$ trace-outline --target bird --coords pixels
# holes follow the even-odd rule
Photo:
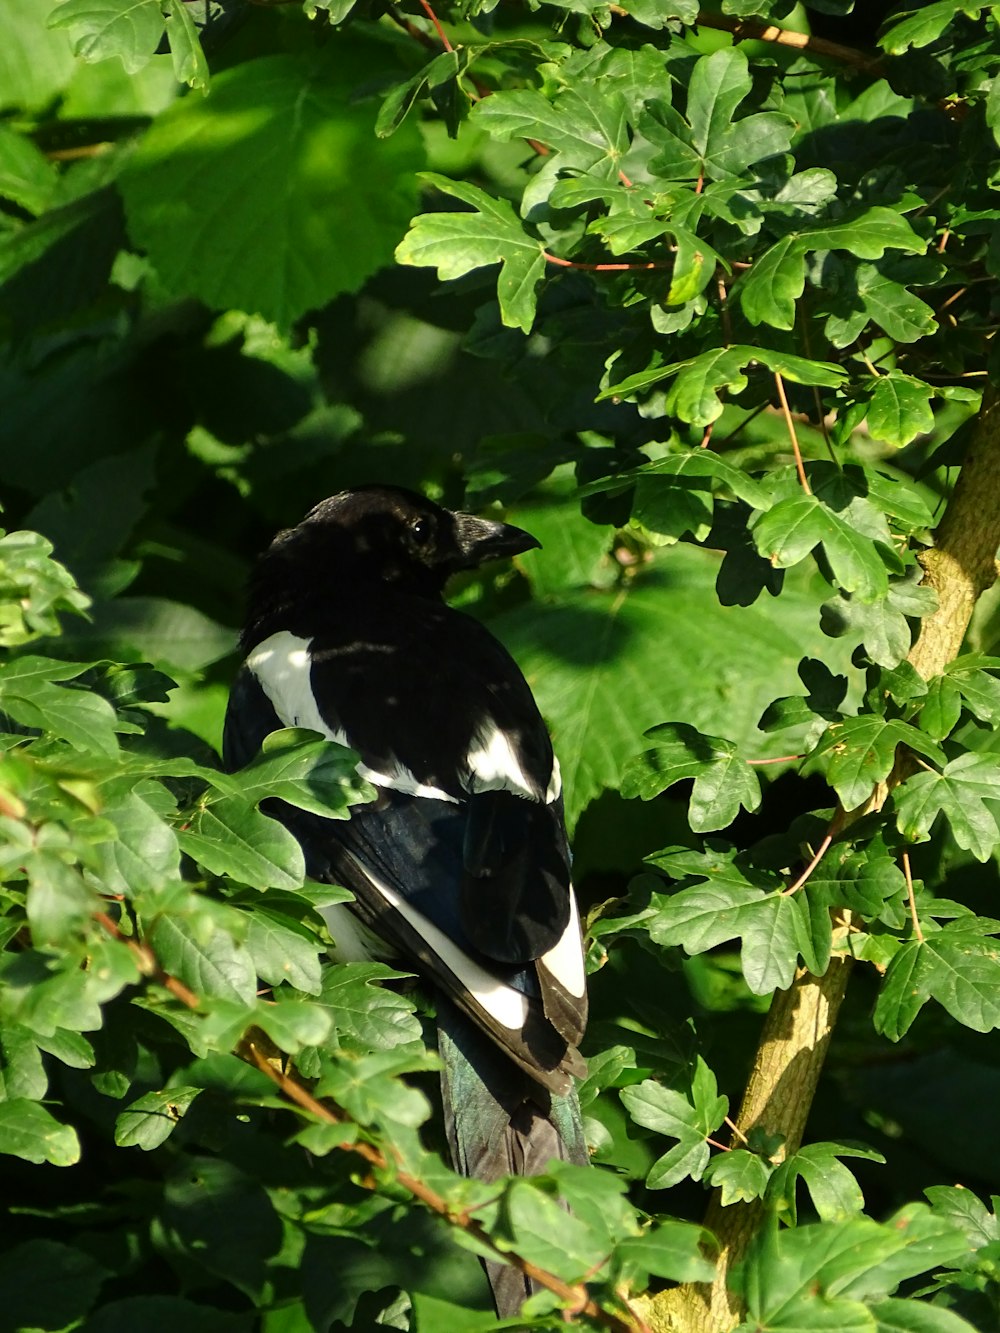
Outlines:
[[[404,965],[425,979],[435,998],[445,1131],[454,1169],[482,1180],[543,1173],[552,1158],[584,1165],[589,1161],[575,1085],[587,1070],[578,1050],[587,1020],[587,994],[580,917],[572,886],[558,759],[530,688],[515,660],[482,623],[445,603],[444,590],[451,575],[541,546],[532,535],[513,525],[446,508],[402,486],[368,485],[345,490],[319,503],[296,526],[280,531],[252,568],[241,646],[245,658],[232,687],[224,728],[223,763],[233,771],[252,760],[269,732],[288,726],[308,728],[358,753],[357,772],[374,785],[375,799],[352,807],[349,819],[331,819],[275,801],[272,810],[302,845],[308,876],[349,888],[355,901],[324,909],[337,960],[380,958]],[[513,1316],[535,1286],[513,1266],[485,1262],[499,1317]]]

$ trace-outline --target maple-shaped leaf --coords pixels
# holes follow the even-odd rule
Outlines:
[[[724,48],[698,60],[691,75],[684,118],[664,100],[653,101],[640,121],[642,133],[662,150],[649,166],[660,178],[676,180],[721,179],[742,173],[751,166],[788,150],[796,127],[789,117],[775,112],[758,112],[740,118],[736,112],[753,88],[746,55],[737,48]]]
[[[477,268],[501,263],[497,291],[503,324],[529,332],[535,316],[535,290],[546,267],[542,243],[526,232],[509,201],[494,198],[478,187],[431,173],[421,173],[421,178],[471,206],[476,211],[455,213],[436,212],[418,215],[395,252],[398,263],[435,267],[442,281],[459,277]]]
[[[970,712],[981,721],[994,722],[1000,717],[1000,679],[990,673],[1000,669],[1000,658],[981,654],[967,654],[953,660],[947,667],[944,678],[956,688]]]
[[[903,945],[890,961],[875,1008],[874,1022],[877,1030],[895,1041],[906,1033],[924,1004],[933,997],[959,1022],[975,1031],[984,1032],[1000,1027],[1000,942],[995,937],[1000,930],[1000,922],[968,914],[936,930],[932,923],[924,925],[924,939],[912,939]]]
[[[765,994],[791,984],[799,956],[814,973],[824,971],[829,951],[829,918],[825,911],[823,927],[812,921],[808,901],[801,895],[787,895],[780,875],[749,865],[732,850],[714,849],[704,853],[683,849],[668,849],[646,859],[674,877],[697,879],[703,881],[670,894],[654,893],[643,921],[652,941],[663,946],[681,945],[689,955],[697,955],[735,938],[741,941],[741,964],[747,984],[754,994]]]
[[[914,727],[897,719],[887,720],[879,715],[866,714],[831,723],[807,759],[804,771],[824,770],[827,781],[836,791],[845,809],[854,809],[866,800],[876,785],[887,777],[893,765],[897,747],[902,744],[943,765],[947,758],[938,745]]]
[[[893,794],[898,828],[908,841],[925,841],[938,814],[945,814],[956,842],[982,862],[986,861],[1000,841],[996,818],[986,802],[1000,800],[1000,756],[987,753],[965,752],[946,764],[941,772],[921,771],[907,779]]]
[[[912,636],[908,618],[921,617],[931,613],[937,607],[937,596],[933,589],[919,585],[920,571],[916,570],[903,578],[890,580],[885,596],[867,604],[859,595],[843,591],[821,607],[821,624],[825,632],[832,637],[851,636],[860,638],[871,661],[880,666],[891,668],[901,662],[910,650]]]
[[[886,596],[888,589],[888,573],[885,562],[868,534],[857,527],[856,506],[849,504],[834,509],[818,493],[795,495],[781,500],[756,523],[753,530],[758,552],[778,567],[787,568],[797,564],[821,544],[837,583],[866,603],[874,602]]]
[[[831,1142],[808,1144],[779,1165],[772,1176],[768,1196],[769,1203],[775,1206],[784,1220],[794,1227],[797,1221],[796,1184],[800,1179],[805,1183],[820,1218],[826,1222],[840,1221],[859,1213],[865,1204],[863,1194],[853,1174],[839,1159],[843,1157],[860,1158],[881,1163],[886,1161],[881,1154],[862,1145]]]
[[[715,1076],[699,1055],[688,1096],[649,1079],[620,1091],[621,1098],[634,1122],[679,1141],[677,1145],[657,1160],[649,1171],[646,1183],[649,1188],[667,1188],[690,1176],[694,1180],[700,1179],[709,1161],[708,1137],[721,1125],[728,1111],[728,1098],[719,1095]]]
[[[723,396],[738,396],[748,385],[747,367],[762,367],[796,383],[836,388],[847,376],[841,368],[828,362],[816,361],[768,348],[743,344],[712,348],[688,360],[664,365],[654,364],[602,389],[597,401],[630,397],[640,393],[667,378],[676,377],[666,394],[664,402],[666,413],[696,426],[707,426],[721,415],[724,407]]]
[[[644,733],[657,744],[628,763],[623,774],[621,792],[627,798],[638,796],[647,801],[683,779],[695,779],[689,805],[690,827],[697,832],[713,831],[727,827],[742,807],[750,812],[758,807],[761,797],[760,783],[755,770],[739,757],[736,746],[730,741],[704,735],[686,723],[664,723]]]
[[[759,1154],[743,1148],[737,1148],[720,1154],[713,1158],[703,1173],[706,1181],[721,1191],[721,1203],[724,1208],[735,1202],[747,1202],[763,1197],[775,1168]]]

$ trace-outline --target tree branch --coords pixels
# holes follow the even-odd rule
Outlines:
[[[699,10],[696,26],[731,32],[736,40],[763,40],[828,57],[872,75],[883,73],[884,57],[874,55],[821,38],[785,29],[753,19],[743,19]]]

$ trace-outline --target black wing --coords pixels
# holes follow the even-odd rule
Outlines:
[[[354,912],[397,954],[445,990],[519,1066],[552,1091],[563,1092],[583,1068],[575,1049],[586,1019],[582,974],[568,988],[559,981],[565,954],[580,950],[578,926],[568,884],[568,858],[559,799],[544,804],[501,791],[465,794],[465,800],[419,795],[383,787],[374,803],[354,808],[350,820],[327,820],[274,800],[268,810],[291,830],[303,847],[311,877],[345,885],[355,893]],[[297,719],[280,715],[250,668],[242,668],[232,691],[224,741],[225,763],[233,769],[250,761],[268,732]],[[563,922],[555,927],[549,902],[557,893]],[[330,734],[342,736],[343,728],[327,726]],[[346,737],[359,749],[353,729]],[[316,684],[316,701],[322,698],[322,684]]]

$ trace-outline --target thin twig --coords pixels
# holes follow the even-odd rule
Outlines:
[[[747,1137],[740,1128],[737,1123],[728,1116],[725,1116],[724,1122],[732,1132],[744,1145],[749,1146],[749,1141]]]
[[[761,766],[786,762],[796,761],[806,757],[802,754],[792,754],[788,755],[769,758],[750,759],[746,760],[747,764],[753,766]]]
[[[811,876],[832,843],[834,832],[831,824],[831,829],[827,832],[815,854],[805,869],[792,885],[782,891],[784,896],[791,896],[802,888]]]
[[[923,942],[924,937],[920,923],[916,905],[908,850],[902,852],[902,863],[906,884],[909,904],[914,933],[918,941]]]
[[[442,45],[447,52],[453,52],[454,49],[434,11],[428,0],[419,0],[421,6],[433,25],[437,33]]]
[[[793,450],[800,483],[804,492],[808,495],[812,494],[805,471],[795,427],[785,391],[783,378],[779,372],[775,372],[774,377],[781,407],[785,420]]]
[[[583,271],[600,272],[642,271],[660,269],[670,267],[672,261],[651,261],[639,263],[589,263],[570,260],[556,256],[543,249],[542,254],[544,259],[551,264]]]

